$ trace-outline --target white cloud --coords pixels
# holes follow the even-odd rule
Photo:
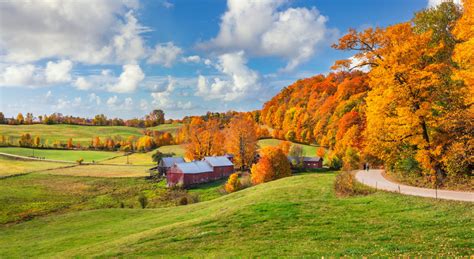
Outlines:
[[[92,86],[92,84],[83,77],[81,76],[76,79],[74,83],[75,87],[80,90],[87,90],[91,88]]]
[[[201,60],[200,56],[194,55],[193,56],[183,57],[183,62],[188,63],[200,63],[201,61]]]
[[[101,103],[101,98],[97,95],[95,93],[91,93],[90,95],[89,93],[89,102],[91,103],[95,103],[96,105],[100,105]]]
[[[260,90],[259,74],[246,66],[247,59],[246,61],[243,50],[239,52],[229,53],[219,56],[219,63],[216,67],[223,73],[224,78],[215,77],[210,84],[202,74],[198,78],[198,86],[196,95],[208,99],[222,99],[226,101],[230,101],[242,99],[246,97],[251,97],[257,95]]]
[[[110,92],[123,93],[127,93],[134,92],[138,86],[139,83],[145,78],[145,74],[142,71],[139,65],[135,64],[129,64],[123,66],[123,71],[120,76],[117,83],[112,85],[109,85],[108,89]]]
[[[434,7],[442,3],[443,2],[453,2],[458,5],[462,5],[461,0],[428,0],[428,6],[429,8]]]
[[[174,92],[175,88],[176,90],[176,86],[177,80],[172,77],[168,75],[168,80],[167,84],[163,87],[157,87],[156,89],[157,91],[150,94],[153,99],[151,105],[152,103],[153,108],[158,108],[170,110],[181,110],[190,109],[194,107],[190,101],[186,101],[176,100]]]
[[[118,98],[116,95],[108,98],[106,103],[107,103],[108,106],[113,107],[117,106],[118,102]]]
[[[56,111],[59,111],[71,108],[76,108],[80,106],[82,101],[81,97],[76,97],[72,100],[68,100],[63,98],[59,98],[56,103],[53,107]]]
[[[151,64],[159,64],[165,67],[172,67],[172,66],[176,60],[182,53],[182,49],[176,46],[171,42],[167,42],[169,43],[161,44],[157,44],[153,50],[147,62]]]
[[[15,65],[7,66],[0,74],[0,86],[32,86],[36,85],[38,81],[41,81],[41,77],[38,73],[36,66],[29,64],[24,65]]]
[[[275,56],[282,57],[289,60],[285,70],[290,70],[311,57],[319,46],[326,44],[334,37],[335,31],[326,27],[327,18],[321,15],[316,8],[289,8],[285,10],[281,10],[287,1],[283,0],[251,0],[247,1],[235,0],[228,0],[228,10],[221,18],[220,29],[218,35],[207,43],[201,44],[201,46],[221,49],[225,51],[234,50],[245,50],[248,54],[258,56]]]
[[[0,16],[3,20],[0,24],[1,38],[0,53],[2,53],[0,59],[12,63],[20,63],[31,62],[51,58],[64,58],[74,61],[89,63],[108,63],[131,60],[136,58],[145,53],[140,35],[147,29],[137,23],[132,11],[138,8],[138,1],[132,0],[117,1],[113,0],[99,0],[67,1],[52,0],[48,1],[31,1],[26,4],[21,1],[0,1]]]
[[[131,109],[133,106],[133,99],[131,97],[127,97],[126,99],[125,97],[124,104],[124,108],[129,109]]]
[[[144,111],[150,110],[149,109],[149,104],[147,100],[143,99],[141,99],[140,102],[140,109]]]
[[[46,82],[51,83],[60,83],[69,82],[71,79],[70,71],[71,71],[73,65],[71,61],[67,60],[63,60],[56,62],[57,63],[50,61],[48,62],[45,70]]]
[[[174,6],[174,4],[166,0],[165,0],[161,2],[162,6],[168,9],[173,8]]]

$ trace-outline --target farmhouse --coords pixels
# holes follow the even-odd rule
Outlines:
[[[177,163],[172,166],[167,173],[167,178],[168,186],[173,186],[178,185],[189,186],[195,184],[208,182],[220,179],[228,176],[234,172],[234,165],[227,157],[223,156],[217,157],[205,157],[203,161],[198,161]]]
[[[160,160],[160,161],[157,168],[159,173],[162,175],[166,175],[166,174],[170,168],[174,166],[177,163],[184,163],[185,161],[183,157],[165,157]]]
[[[300,157],[302,158],[297,157],[293,157],[289,156],[288,159],[289,160],[292,167],[293,169],[297,163],[298,165],[298,160],[301,159],[302,159],[303,167],[305,169],[313,169],[322,168],[323,163],[323,159],[319,157]]]

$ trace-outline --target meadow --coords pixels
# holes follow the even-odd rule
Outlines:
[[[120,152],[94,151],[72,150],[64,150],[42,149],[36,149],[16,147],[0,147],[0,152],[6,153],[14,155],[32,157],[32,156],[46,159],[55,160],[74,162],[77,160],[82,158],[86,162],[96,162],[107,159],[124,155]]]
[[[42,172],[40,174],[58,175],[77,176],[102,177],[107,177],[105,178],[114,177],[144,177],[149,176],[148,170],[151,166],[137,166],[115,165],[105,165],[95,164],[93,165],[83,165],[71,167],[55,169]]]
[[[54,125],[35,124],[31,125],[0,125],[0,133],[7,138],[12,137],[12,142],[16,143],[20,136],[25,133],[28,133],[33,136],[40,136],[43,145],[52,145],[54,142],[59,141],[64,144],[71,138],[72,138],[74,144],[80,143],[83,146],[89,146],[93,138],[97,136],[102,139],[117,136],[124,138],[131,136],[139,137],[143,135],[144,129],[132,127],[120,126],[93,126],[71,125],[62,124]],[[147,129],[165,131],[173,133],[182,126],[180,124],[165,124]]]
[[[341,198],[335,195],[333,186],[335,173],[317,174],[313,173],[294,176],[263,184],[206,201],[184,206],[151,209],[121,208],[74,211],[37,218],[21,223],[0,226],[0,257],[139,257],[165,256],[200,257],[265,256],[269,257],[292,256],[387,256],[431,256],[471,256],[474,245],[473,225],[474,204],[444,201],[380,192],[371,195]],[[85,197],[78,194],[91,189],[91,196],[87,196],[81,204],[86,208],[93,208],[98,199],[107,200],[102,194],[91,199],[95,191],[112,182],[118,193],[122,193],[119,181],[138,181],[126,185],[145,184],[143,180],[87,178],[90,183],[78,177],[59,177],[60,181],[67,181],[58,187],[58,197],[46,195],[55,204],[60,204],[66,200]],[[15,202],[5,202],[11,199],[37,199],[45,194],[43,189],[35,187],[39,183],[48,185],[52,176],[31,175],[0,180],[2,203],[16,208]],[[42,202],[28,203],[42,206]],[[17,187],[24,190],[18,193]]]
[[[318,148],[318,147],[310,145],[295,143],[293,143],[293,145],[297,145],[302,147],[304,152],[305,156],[316,156],[316,151]],[[275,139],[262,139],[258,141],[258,144],[261,149],[262,148],[269,146],[278,146],[282,141],[283,140]]]
[[[11,176],[11,175],[22,174],[37,171],[48,169],[57,168],[66,166],[70,166],[68,164],[52,162],[41,161],[27,160],[16,159],[2,156],[0,156],[0,177]]]

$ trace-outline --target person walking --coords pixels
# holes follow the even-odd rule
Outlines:
[[[369,163],[366,163],[365,166],[366,171],[369,171]]]

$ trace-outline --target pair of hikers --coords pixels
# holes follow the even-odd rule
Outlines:
[[[369,167],[370,169],[369,164],[370,163],[365,163],[364,166],[364,170],[369,171]]]

